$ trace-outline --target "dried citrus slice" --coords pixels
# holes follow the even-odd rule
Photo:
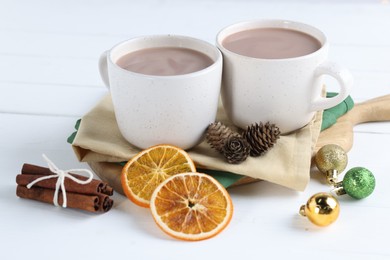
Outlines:
[[[167,234],[175,238],[184,240],[195,241],[210,238],[220,233],[229,223],[232,217],[233,211],[233,207],[231,199],[225,188],[216,180],[210,176],[202,173],[184,173],[170,177],[160,184],[155,190],[151,198],[150,208],[156,223]]]
[[[185,151],[177,147],[169,145],[158,145],[147,149],[139,153],[130,160],[122,169],[121,180],[123,190],[127,197],[136,204],[143,207],[149,207],[151,195],[157,186],[166,179],[171,176],[179,173],[190,172],[195,172],[196,170],[194,163]]]

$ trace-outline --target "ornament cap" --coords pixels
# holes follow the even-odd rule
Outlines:
[[[336,188],[331,191],[338,196],[341,196],[347,194],[344,188],[342,187],[338,187],[340,188]]]
[[[330,170],[325,173],[327,183],[330,185],[335,185],[338,181],[338,174],[339,174],[337,170],[333,169],[334,170]]]
[[[306,217],[306,213],[305,212],[306,206],[305,205],[301,205],[299,212],[300,215],[304,217]]]

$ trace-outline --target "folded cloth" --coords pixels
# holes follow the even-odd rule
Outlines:
[[[310,169],[312,153],[319,135],[321,126],[322,113],[318,112],[313,120],[306,126],[288,135],[282,135],[272,149],[269,150],[264,156],[258,157],[250,157],[242,163],[237,165],[229,164],[224,160],[223,156],[213,149],[204,141],[197,146],[187,151],[195,163],[198,169],[203,168],[210,172],[215,171],[229,172],[264,180],[284,186],[299,191],[303,191],[308,183],[310,178]],[[121,134],[116,122],[112,103],[110,95],[107,95],[89,112],[83,117],[78,128],[78,133],[72,136],[73,141],[72,145],[76,155],[80,161],[87,162],[120,162],[127,161],[140,151],[140,150],[126,141]],[[228,119],[221,104],[218,109],[217,117],[216,121],[220,121],[234,130],[238,130]]]

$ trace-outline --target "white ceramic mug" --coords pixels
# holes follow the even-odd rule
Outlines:
[[[110,89],[116,118],[121,133],[128,142],[142,149],[159,144],[171,144],[186,149],[193,147],[201,141],[205,131],[209,124],[215,121],[220,91],[222,70],[222,56],[219,50],[213,45],[201,40],[185,36],[171,35],[157,35],[153,36],[144,36],[128,40],[119,44],[102,54],[99,64],[100,73],[105,85]],[[201,70],[183,75],[163,76],[146,75],[129,71],[119,67],[116,63],[120,58],[128,53],[148,48],[157,48],[160,47],[182,47],[194,50],[207,55],[213,60],[213,64]]]
[[[220,31],[217,37],[217,46],[223,54],[224,65],[221,94],[224,107],[230,120],[236,125],[243,128],[254,123],[265,122],[269,121],[276,124],[282,133],[288,133],[303,127],[312,120],[315,112],[332,107],[342,102],[349,94],[353,79],[348,70],[327,60],[329,44],[325,35],[319,30],[309,25],[292,21],[278,20],[259,20],[238,23],[227,27]],[[321,43],[321,47],[315,52],[299,57],[279,59],[263,59],[244,56],[230,51],[223,46],[223,40],[235,33],[258,28],[285,28],[302,32],[312,36]],[[331,98],[323,98],[321,94],[323,83],[323,75],[329,75],[338,81],[340,88],[339,94]]]

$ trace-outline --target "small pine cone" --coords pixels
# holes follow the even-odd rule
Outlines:
[[[213,123],[208,126],[206,133],[206,139],[210,146],[215,149],[219,152],[222,153],[223,147],[224,146],[227,139],[231,136],[240,136],[239,134],[231,130],[231,129],[220,122],[216,122],[218,123]]]
[[[228,163],[234,164],[238,164],[246,160],[250,153],[250,146],[248,142],[242,137],[241,136],[231,135],[233,136],[229,136],[224,145],[223,148],[222,152],[226,159]]]
[[[273,147],[280,135],[280,129],[274,124],[270,124],[268,121],[264,126],[260,121],[260,124],[253,124],[247,127],[247,129],[243,132],[243,136],[247,141],[250,145],[251,148],[250,155],[255,157],[263,155],[266,151]]]

